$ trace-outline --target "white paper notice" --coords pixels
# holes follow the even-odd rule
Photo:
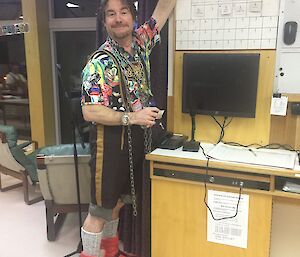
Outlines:
[[[238,208],[238,213],[236,217],[230,219],[226,219],[218,221],[214,220],[208,210],[208,214],[207,221],[208,221],[207,228],[207,241],[217,243],[243,248],[247,248],[248,230],[248,223],[249,201],[249,195],[242,194]],[[231,193],[212,190],[208,190],[208,205],[211,209],[213,214],[216,219],[224,217],[228,217],[232,216],[236,213],[236,209],[239,197],[239,194],[235,193]]]
[[[286,116],[287,110],[288,101],[288,97],[284,96],[280,96],[282,97],[274,97],[272,98],[271,109],[271,114],[273,115]]]

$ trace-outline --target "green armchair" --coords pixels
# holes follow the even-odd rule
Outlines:
[[[75,169],[73,151],[73,144],[64,144],[44,147],[36,150],[27,156],[22,149],[29,143],[17,145],[17,132],[13,126],[0,125],[0,187],[1,191],[6,191],[15,188],[19,186],[23,186],[24,192],[24,199],[27,204],[31,204],[45,199],[47,230],[47,237],[49,241],[54,241],[59,230],[64,221],[67,213],[78,211]],[[80,144],[77,145],[80,185],[80,196],[82,205],[81,207],[82,211],[87,211],[90,200],[90,169],[89,165],[90,155],[90,151],[88,143],[84,149]],[[20,183],[2,188],[1,179],[1,174],[9,175],[22,181]],[[28,179],[34,185],[38,183],[42,196],[29,200],[29,186]]]
[[[47,238],[50,241],[54,241],[63,223],[67,213],[78,211],[77,192],[75,170],[73,151],[74,149],[73,144],[63,144],[59,145],[46,147],[40,150],[37,156],[38,175],[41,191],[45,201],[46,212]],[[82,148],[80,144],[77,144],[79,181],[80,190],[81,208],[82,211],[87,211],[90,200],[90,169],[89,165],[90,157],[90,151],[88,143],[85,148]]]
[[[39,196],[29,200],[29,180],[34,187],[38,182],[37,169],[35,160],[38,150],[36,150],[30,154],[26,155],[23,148],[32,143],[33,142],[27,142],[18,145],[17,142],[18,135],[16,129],[12,126],[4,125],[0,125],[0,189],[2,192],[13,189],[20,186],[23,186],[24,198],[25,203],[29,205],[37,202],[43,200],[43,196]],[[3,187],[1,180],[1,175],[3,174],[8,175],[20,180],[22,182],[9,186]]]

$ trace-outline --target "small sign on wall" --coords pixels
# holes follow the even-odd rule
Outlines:
[[[29,27],[28,23],[19,23],[15,24],[5,25],[0,25],[0,36],[7,36],[12,35],[21,34],[29,32]]]
[[[276,97],[273,96],[272,98],[271,109],[271,115],[286,116],[287,113],[288,97],[284,96]]]

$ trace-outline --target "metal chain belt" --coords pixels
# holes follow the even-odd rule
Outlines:
[[[130,176],[131,195],[132,197],[133,214],[136,218],[137,214],[137,204],[135,187],[134,176],[134,170],[133,155],[132,138],[131,127],[129,126],[127,127],[128,143],[129,162]],[[151,128],[144,128],[144,148],[145,154],[151,152],[152,138],[152,132]]]
[[[129,160],[130,178],[131,194],[132,198],[133,214],[136,218],[137,214],[137,207],[136,196],[135,187],[134,176],[133,155],[132,142],[131,131],[131,127],[129,126],[127,127],[128,141],[128,146]]]

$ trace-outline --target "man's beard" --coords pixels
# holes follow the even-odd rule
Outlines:
[[[118,33],[112,32],[112,35],[111,36],[116,39],[121,40],[125,39],[133,34],[132,33],[132,32],[127,31],[125,32]]]

